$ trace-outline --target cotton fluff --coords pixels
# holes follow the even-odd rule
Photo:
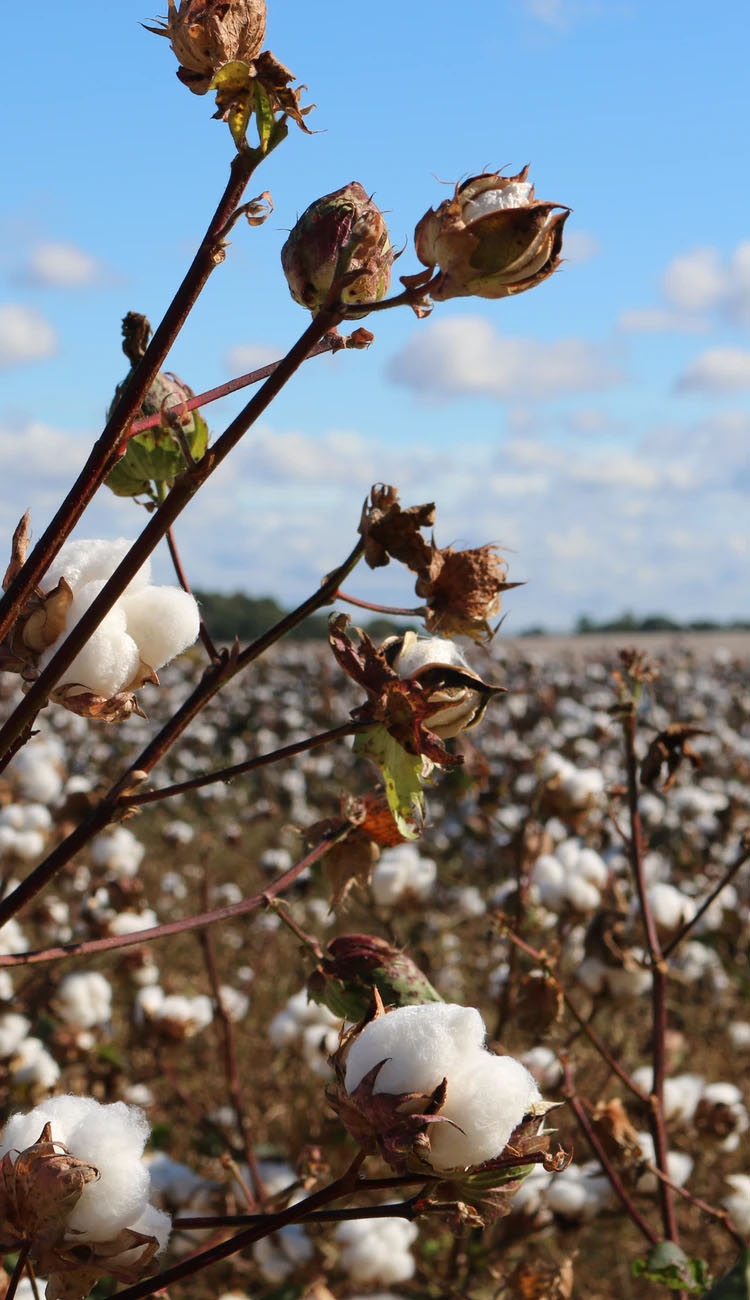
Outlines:
[[[131,830],[124,826],[116,826],[110,830],[102,832],[93,838],[91,845],[91,855],[95,865],[117,874],[133,877],[137,872],[146,850]]]
[[[691,1156],[686,1153],[675,1151],[667,1151],[667,1173],[670,1180],[678,1186],[682,1186],[688,1179],[692,1171],[694,1162]],[[637,1135],[638,1142],[645,1160],[652,1164],[656,1163],[653,1139],[650,1133],[646,1131],[640,1131]],[[638,1177],[638,1190],[652,1194],[657,1193],[659,1181],[657,1175],[647,1170]]]
[[[192,596],[177,588],[150,586],[150,565],[147,561],[74,659],[65,676],[66,681],[108,698],[127,687],[137,676],[141,662],[156,670],[192,644],[198,635],[199,619],[197,604]],[[41,656],[42,668],[50,660],[65,637],[81,619],[132,545],[128,540],[78,540],[64,545],[43,580],[43,591],[50,592],[61,578],[65,578],[74,593],[63,633]]]
[[[447,1094],[440,1115],[456,1124],[440,1123],[430,1124],[431,1162],[435,1168],[446,1169],[476,1165],[499,1155],[517,1126],[541,1097],[534,1077],[515,1058],[495,1056],[484,1049],[485,1027],[479,1011],[453,1004],[433,1003],[399,1008],[370,1022],[352,1043],[346,1059],[345,1086],[351,1094],[369,1071],[384,1061],[373,1088],[376,1093],[432,1092],[447,1078]]]
[[[30,1028],[30,1022],[25,1016],[15,1013],[6,1013],[0,1017],[0,1059],[6,1059],[14,1054],[27,1035]]]
[[[552,1180],[545,1193],[545,1200],[549,1209],[569,1220],[587,1221],[593,1218],[605,1208],[615,1208],[619,1204],[609,1180],[602,1172],[598,1162],[592,1161],[581,1165],[571,1164]]]
[[[109,1023],[111,1013],[112,988],[108,980],[99,972],[83,971],[70,974],[63,978],[58,988],[55,1001],[57,1010],[61,1018],[65,1023],[88,1029]]]
[[[382,853],[371,878],[371,887],[376,905],[380,907],[393,907],[406,898],[421,900],[429,896],[436,880],[437,868],[434,861],[421,855],[414,844],[403,843]]]
[[[174,994],[168,996],[159,985],[150,984],[139,989],[136,999],[136,1020],[141,1022],[145,1019],[175,1038],[188,1038],[192,1037],[210,1024],[213,1018],[213,1010],[211,999],[206,995],[187,996]]]
[[[408,1280],[415,1273],[415,1261],[409,1249],[418,1236],[418,1229],[415,1224],[397,1217],[372,1220],[365,1219],[345,1221],[339,1224],[335,1233],[335,1239],[343,1247],[339,1259],[339,1266],[354,1283],[365,1285],[378,1282],[387,1285]]]
[[[535,894],[544,907],[556,912],[566,904],[581,912],[594,911],[601,903],[601,891],[608,881],[607,867],[599,855],[591,849],[584,847],[578,839],[571,838],[558,845],[553,854],[543,854],[535,861],[531,879]]]
[[[39,1091],[47,1091],[54,1087],[61,1073],[60,1068],[41,1040],[35,1037],[26,1037],[19,1044],[9,1064],[12,1085],[17,1088]]]
[[[269,1027],[269,1035],[274,1047],[288,1047],[296,1044],[301,1046],[306,1061],[311,1070],[320,1077],[329,1077],[331,1073],[327,1058],[335,1052],[338,1045],[339,1032],[342,1021],[327,1009],[308,1000],[307,993],[304,989],[290,997],[282,1010],[273,1018]]]
[[[96,1166],[101,1175],[98,1181],[87,1184],[67,1220],[67,1227],[83,1240],[104,1241],[114,1237],[123,1229],[148,1221],[148,1231],[159,1239],[160,1247],[165,1246],[169,1231],[169,1217],[149,1205],[150,1183],[148,1171],[141,1158],[150,1130],[144,1112],[120,1102],[103,1106],[92,1098],[60,1095],[45,1101],[28,1113],[12,1115],[5,1127],[0,1142],[0,1157],[10,1152],[12,1157],[38,1141],[45,1124],[50,1122],[53,1140],[64,1144],[73,1155]]]
[[[726,1175],[726,1181],[732,1189],[731,1193],[724,1197],[722,1201],[723,1206],[728,1212],[739,1233],[750,1240],[750,1176],[742,1174]]]

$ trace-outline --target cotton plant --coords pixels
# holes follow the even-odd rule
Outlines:
[[[89,1097],[61,1095],[42,1103],[29,1112],[10,1115],[0,1138],[3,1177],[0,1203],[5,1245],[29,1243],[30,1258],[47,1279],[46,1300],[84,1300],[100,1277],[109,1274],[125,1282],[134,1281],[149,1269],[155,1256],[165,1247],[170,1231],[170,1217],[150,1203],[150,1178],[141,1156],[150,1131],[144,1113],[119,1101],[106,1106]]]
[[[308,1067],[320,1078],[329,1078],[331,1071],[329,1059],[337,1049],[342,1020],[327,1008],[309,1000],[307,990],[303,989],[288,999],[283,1009],[275,1015],[269,1026],[269,1036],[273,1045],[278,1048],[296,1048],[301,1051]]]
[[[554,853],[541,854],[533,865],[530,875],[533,899],[547,909],[556,913],[567,907],[582,913],[591,913],[601,905],[603,891],[607,883],[609,875],[605,862],[594,850],[585,846],[577,838],[568,838],[555,847]]]
[[[54,698],[73,711],[89,717],[111,720],[123,719],[136,708],[134,691],[146,681],[157,681],[156,671],[189,647],[199,635],[199,613],[194,597],[178,587],[152,585],[148,559],[73,659],[54,692]],[[47,570],[38,591],[19,622],[13,646],[27,673],[42,671],[84,615],[133,545],[132,541],[120,538],[67,540]]]
[[[134,1012],[136,1024],[149,1025],[169,1039],[180,1041],[191,1038],[205,1029],[213,1021],[213,1008],[210,997],[206,995],[167,994],[159,984],[149,983],[138,989],[135,999]]]
[[[106,1026],[110,1022],[113,990],[110,981],[98,971],[79,971],[64,976],[57,988],[54,1000],[55,1009],[61,1020],[67,1025],[79,1030],[90,1030]]]
[[[435,861],[421,854],[416,845],[407,842],[384,850],[375,866],[370,882],[373,898],[377,907],[390,908],[417,903],[428,898],[432,892],[437,878],[437,867]]]
[[[116,875],[131,877],[136,875],[144,857],[145,847],[130,828],[119,825],[102,832],[93,838],[90,848],[92,861],[96,866]]]

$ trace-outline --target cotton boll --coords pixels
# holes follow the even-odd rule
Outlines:
[[[5,1059],[12,1056],[26,1037],[31,1026],[31,1022],[24,1016],[16,1013],[7,1013],[0,1017],[0,1059]]]
[[[137,673],[140,660],[138,646],[127,633],[124,612],[117,603],[107,614],[74,659],[65,674],[65,683],[77,684],[108,699],[128,685]],[[73,629],[103,588],[104,581],[88,583],[74,591],[74,597],[67,614],[66,626],[62,636],[45,651],[39,663],[43,669],[51,659],[62,641]]]
[[[405,644],[395,660],[394,666],[399,676],[403,679],[409,678],[425,666],[439,664],[468,669],[467,662],[455,643],[445,638],[435,637],[417,637]]]
[[[266,1281],[275,1284],[283,1282],[294,1270],[300,1264],[307,1262],[313,1254],[313,1247],[302,1226],[296,1224],[285,1227],[271,1236],[265,1237],[253,1244],[252,1254]]]
[[[415,1263],[409,1249],[419,1233],[416,1225],[398,1218],[383,1218],[376,1220],[352,1220],[339,1224],[335,1233],[336,1241],[343,1246],[339,1259],[339,1266],[351,1280],[359,1284],[382,1283],[387,1285],[408,1280],[415,1272]]]
[[[127,910],[117,914],[109,922],[107,927],[109,935],[122,936],[158,926],[159,922],[157,915],[153,910],[148,908],[139,913],[132,912]]]
[[[132,876],[136,874],[146,850],[131,830],[123,826],[117,826],[110,830],[102,832],[93,838],[91,845],[91,855],[95,864],[117,874]]]
[[[657,925],[666,931],[676,930],[690,918],[694,912],[695,908],[691,900],[685,897],[678,889],[666,882],[657,882],[648,888],[648,897],[653,917]]]
[[[689,1073],[665,1078],[664,1085],[664,1111],[666,1119],[688,1124],[693,1120],[698,1104],[704,1092],[705,1082],[701,1075]],[[635,1085],[650,1094],[653,1081],[653,1072],[650,1065],[636,1068],[632,1075]]]
[[[689,1177],[693,1169],[694,1161],[688,1154],[676,1151],[668,1151],[667,1156],[667,1173],[672,1182],[679,1186],[683,1185]],[[653,1140],[649,1132],[643,1131],[637,1134],[638,1141],[644,1159],[654,1165],[655,1157]],[[638,1190],[651,1194],[658,1192],[658,1177],[649,1171],[645,1171],[638,1179]]]
[[[723,1198],[722,1204],[729,1214],[739,1233],[746,1237],[750,1238],[750,1176],[741,1174],[726,1175],[726,1181],[732,1189],[731,1193]]]
[[[133,1231],[156,1238],[158,1243],[157,1256],[165,1249],[171,1232],[171,1219],[170,1215],[152,1204],[147,1204],[138,1218],[127,1226]],[[110,1258],[109,1264],[118,1268],[126,1267],[138,1262],[141,1256],[143,1248],[141,1244]]]
[[[544,1088],[553,1088],[559,1083],[563,1073],[563,1068],[555,1052],[542,1044],[532,1048],[521,1056],[521,1061],[534,1077],[539,1085]]]
[[[449,1075],[446,1102],[439,1114],[454,1122],[430,1125],[430,1162],[435,1168],[446,1169],[479,1164],[500,1155],[513,1131],[541,1095],[533,1077],[520,1062],[511,1057],[499,1057],[484,1052],[467,1060],[465,1072]]]
[[[421,855],[414,844],[403,844],[384,851],[374,870],[371,882],[373,896],[378,906],[389,907],[396,905],[406,894],[416,899],[423,899],[429,896],[436,880],[437,868],[434,861]]]
[[[566,898],[575,910],[583,913],[594,911],[599,905],[601,901],[599,890],[592,884],[578,875],[572,875],[566,883]]]
[[[750,1022],[744,1021],[733,1021],[728,1027],[728,1032],[732,1046],[735,1050],[746,1051],[750,1051]]]
[[[41,1040],[34,1037],[27,1037],[20,1043],[16,1052],[9,1064],[12,1083],[14,1087],[48,1090],[53,1088],[60,1076],[60,1067],[45,1047]],[[0,1148],[0,1156],[4,1152]]]
[[[153,587],[147,586],[133,593],[129,589],[119,601],[127,619],[127,631],[139,648],[141,658],[152,668],[158,669],[195,642],[199,632],[199,615],[197,603],[192,595],[172,586]]]
[[[482,1050],[486,1029],[477,1009],[442,1003],[431,1003],[399,1008],[370,1022],[352,1043],[346,1059],[345,1087],[350,1094],[355,1090],[365,1075],[379,1062],[387,1060],[377,1077],[374,1091],[396,1093],[411,1091],[431,1092],[456,1069],[460,1068],[466,1056]]]
[[[536,861],[533,868],[532,883],[543,905],[555,910],[561,906],[566,894],[565,868],[556,856],[549,854],[542,854]]]
[[[120,538],[116,539],[87,539],[67,540],[43,577],[41,585],[44,591],[52,590],[62,576],[75,589],[93,581],[108,579],[119,565],[133,545],[133,540]],[[129,585],[127,591],[137,590],[150,581],[150,562],[147,558]]]
[[[58,1012],[64,1022],[86,1029],[105,1024],[109,1021],[111,1014],[112,987],[109,982],[101,973],[82,971],[65,976],[59,985],[55,999]]]

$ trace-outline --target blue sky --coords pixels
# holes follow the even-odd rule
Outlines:
[[[398,272],[419,269],[409,241],[417,219],[449,193],[444,185],[486,168],[530,166],[538,197],[570,205],[562,270],[538,289],[501,303],[466,299],[440,304],[423,323],[406,310],[377,317],[370,351],[311,361],[187,514],[178,532],[194,585],[299,598],[348,550],[362,499],[373,480],[396,482],[405,501],[437,500],[437,541],[471,545],[490,540],[509,547],[510,575],[529,584],[508,597],[510,633],[534,622],[565,628],[582,612],[601,618],[627,608],[686,616],[748,617],[750,445],[750,229],[746,157],[748,16],[745,1],[724,0],[710,23],[699,0],[482,0],[381,3],[375,16],[350,6],[269,0],[268,45],[310,89],[312,137],[296,131],[256,174],[257,190],[270,189],[276,209],[263,228],[236,227],[226,262],[215,273],[167,363],[198,391],[286,351],[307,321],[288,295],[277,255],[289,228],[312,199],[357,178],[388,214],[393,243],[406,246]],[[16,6],[4,18],[7,59],[3,84],[7,130],[0,217],[0,527],[8,538],[22,508],[30,504],[37,534],[86,453],[125,365],[119,338],[119,319],[132,308],[157,321],[175,290],[224,184],[233,148],[226,126],[211,119],[212,98],[193,96],[177,79],[169,44],[142,30],[158,14],[126,0],[110,6],[37,0],[31,43],[28,17]],[[137,507],[101,493],[79,533],[133,535],[144,520]],[[392,566],[354,584],[369,598],[409,602],[409,577]],[[216,433],[240,406],[235,397],[208,409]]]

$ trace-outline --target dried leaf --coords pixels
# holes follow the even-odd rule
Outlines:
[[[7,590],[25,563],[30,539],[30,512],[27,510],[19,522],[13,534],[11,553],[11,558],[3,579],[3,590]]]

